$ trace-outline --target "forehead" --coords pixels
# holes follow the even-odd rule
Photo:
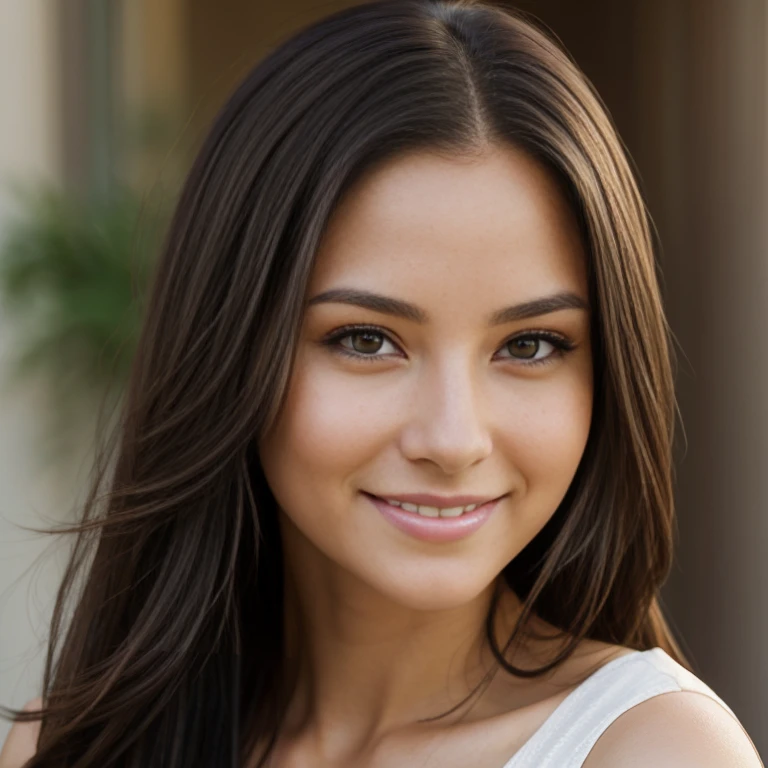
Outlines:
[[[321,290],[340,283],[355,287],[390,287],[396,291],[417,290],[431,280],[433,291],[442,284],[455,298],[457,288],[486,290],[510,298],[510,290],[524,300],[527,294],[561,288],[586,292],[585,259],[578,224],[554,176],[534,159],[514,147],[493,147],[474,157],[450,157],[424,152],[395,157],[367,174],[345,195],[330,220],[316,257],[311,283],[312,290]]]

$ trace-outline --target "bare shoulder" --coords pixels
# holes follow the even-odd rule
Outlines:
[[[737,720],[715,700],[705,694],[692,691],[676,691],[655,696],[631,708],[614,721],[599,739],[583,764],[584,768],[643,768],[649,765],[660,768],[758,768],[763,765],[751,740]]]
[[[40,726],[40,721],[22,723],[15,723],[11,728],[4,744],[0,752],[0,768],[23,768],[24,764],[35,754],[37,747],[37,742]],[[42,706],[42,700],[38,698],[27,703],[23,708],[26,712],[37,709]]]

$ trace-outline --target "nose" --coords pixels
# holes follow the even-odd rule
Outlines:
[[[469,366],[464,362],[458,360],[423,371],[421,379],[416,384],[417,390],[408,411],[409,416],[401,433],[401,452],[411,461],[427,460],[439,466],[446,475],[455,475],[487,457],[492,451],[492,439],[485,416],[486,410]]]

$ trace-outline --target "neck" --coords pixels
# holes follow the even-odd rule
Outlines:
[[[440,715],[461,704],[497,668],[486,640],[486,621],[497,585],[492,584],[469,603],[443,610],[423,611],[396,603],[318,553],[294,529],[284,539],[286,570],[286,635],[296,681],[284,728],[286,735],[308,735],[332,749],[331,743],[369,743],[386,734]],[[506,634],[519,614],[520,602],[508,589],[499,603],[500,626]],[[459,718],[465,707],[458,707],[454,717]]]

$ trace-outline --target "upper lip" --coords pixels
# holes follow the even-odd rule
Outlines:
[[[441,496],[421,493],[415,494],[397,494],[387,495],[371,494],[385,500],[392,500],[424,506],[433,506],[439,508],[447,508],[463,506],[467,506],[473,504],[480,505],[501,497],[500,496],[472,495]]]

